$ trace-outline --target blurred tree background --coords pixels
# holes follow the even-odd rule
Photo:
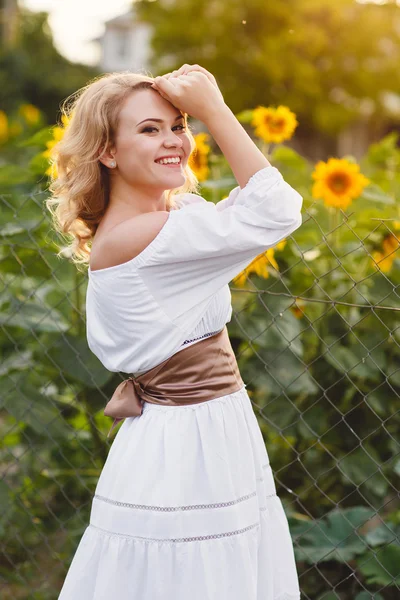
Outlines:
[[[376,141],[396,123],[400,123],[400,109],[393,114],[386,94],[400,94],[400,9],[394,0],[383,4],[363,3],[351,0],[289,0],[278,2],[231,0],[142,0],[134,4],[139,17],[155,27],[152,41],[154,70],[157,74],[179,68],[184,63],[199,63],[215,75],[229,105],[235,113],[256,104],[290,106],[301,122],[296,135],[296,148],[314,159],[330,152],[346,153],[338,145],[353,137],[354,133],[362,137],[364,147],[352,152],[359,158],[370,142]]]
[[[311,159],[324,158],[331,154],[351,153],[360,159],[368,145],[400,126],[400,75],[398,67],[400,52],[400,10],[395,0],[380,3],[349,0],[286,0],[282,2],[266,2],[262,0],[139,0],[132,3],[136,19],[152,25],[151,73],[157,75],[178,68],[185,63],[199,63],[215,75],[227,102],[235,113],[257,104],[289,106],[298,116],[300,125],[292,145]],[[86,82],[101,69],[70,62],[55,49],[46,13],[34,13],[18,6],[16,0],[0,0],[0,109],[8,111],[21,102],[33,104],[43,111],[50,123],[57,119],[59,102]]]
[[[15,0],[0,0],[0,13],[1,17],[0,40],[0,109],[9,113],[14,111],[15,107],[23,103],[34,105],[44,113],[49,123],[55,122],[60,102],[67,96],[87,83],[98,71],[92,67],[81,64],[72,63],[62,56],[55,48],[51,31],[47,21],[48,15],[43,12],[32,12],[18,6]]]

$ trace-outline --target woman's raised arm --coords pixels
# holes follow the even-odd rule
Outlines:
[[[193,70],[186,72],[190,65],[183,65],[184,73],[170,74],[156,78],[154,88],[165,98],[181,110],[202,121],[207,127],[227,160],[240,187],[244,188],[251,176],[260,170],[271,165],[237,119],[225,102],[220,92],[214,77],[202,67],[202,71],[197,70],[197,65],[193,65]]]

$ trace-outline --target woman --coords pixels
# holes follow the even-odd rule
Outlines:
[[[75,261],[89,263],[86,306],[88,346],[109,371],[131,374],[119,384],[104,411],[120,425],[96,487],[89,522],[74,556],[60,594],[62,600],[298,600],[300,595],[292,544],[286,516],[276,490],[265,445],[225,328],[233,313],[228,283],[262,252],[277,244],[300,226],[302,198],[261,153],[225,103],[214,77],[199,65],[184,65],[181,69],[157,78],[128,73],[106,75],[86,86],[64,110],[70,119],[55,155],[57,175],[52,184],[53,199],[48,204],[59,230],[74,236],[71,252]],[[228,161],[239,185],[223,200],[215,204],[197,195],[197,181],[187,162],[195,144],[187,123],[188,113],[205,124]]]

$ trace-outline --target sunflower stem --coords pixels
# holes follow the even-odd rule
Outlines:
[[[268,143],[264,141],[262,143],[262,149],[261,149],[265,157],[269,160],[270,156],[270,151],[271,143]]]
[[[335,235],[334,233],[335,241],[335,248],[337,253],[339,252],[340,240],[340,209],[338,208],[336,209],[335,210]]]
[[[331,247],[333,251],[337,254],[339,247],[340,242],[339,233],[339,228],[340,218],[339,209],[335,207],[330,207],[330,212],[329,219],[330,223],[331,239]]]

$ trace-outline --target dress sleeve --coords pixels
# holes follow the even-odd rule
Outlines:
[[[298,228],[302,222],[301,209],[303,200],[301,195],[286,182],[276,167],[269,166],[255,173],[244,188],[235,187],[226,198],[215,204],[195,194],[187,194],[181,208],[170,212],[167,222],[153,241],[149,250],[138,255],[136,263],[140,276],[164,312],[173,320],[177,319],[210,299],[214,294],[235,277],[259,254],[274,246]]]

